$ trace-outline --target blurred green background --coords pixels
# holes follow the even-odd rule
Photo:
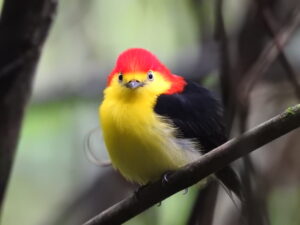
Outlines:
[[[130,47],[140,47],[148,49],[153,52],[175,73],[181,72],[180,66],[189,62],[180,62],[187,49],[190,57],[198,55],[200,50],[199,44],[205,37],[204,32],[212,33],[214,21],[213,1],[204,1],[200,13],[200,8],[195,8],[193,1],[183,0],[90,0],[86,1],[78,0],[61,0],[56,18],[44,49],[35,78],[33,95],[24,120],[22,132],[6,199],[2,221],[2,225],[37,225],[50,223],[68,203],[96,178],[104,170],[89,161],[84,151],[85,139],[89,132],[98,126],[98,106],[101,101],[103,89],[106,81],[106,77],[112,68],[119,53]],[[180,193],[163,202],[160,207],[155,207],[125,224],[131,225],[144,224],[166,224],[181,225],[185,222],[192,204],[197,188],[192,188],[186,196]],[[299,201],[292,204],[288,210],[282,212],[280,204],[283,198],[292,198],[300,195],[299,188],[292,190],[291,196],[284,197],[280,192],[272,197],[271,212],[273,224],[299,224],[299,220],[290,220],[286,218],[298,217],[296,208],[300,209]],[[246,6],[246,1],[236,0],[226,1],[225,12],[226,24],[229,31],[235,31],[242,21]],[[103,145],[100,141],[93,145],[93,152],[105,152]],[[210,77],[205,80],[207,85],[214,86],[217,81]],[[97,131],[92,137],[101,140],[101,136]],[[213,68],[210,72],[214,74],[216,72]],[[199,20],[199,14],[204,18]]]

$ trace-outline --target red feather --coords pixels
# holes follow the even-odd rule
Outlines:
[[[172,74],[170,70],[159,61],[155,55],[148,51],[144,49],[140,48],[132,48],[127,50],[120,54],[117,60],[116,65],[112,72],[110,74],[108,78],[108,86],[115,75],[121,73],[126,74],[124,73],[145,72],[145,73],[150,70],[155,71],[160,73],[168,80],[172,83],[171,88],[163,94],[172,94],[182,92],[186,83],[183,77]]]

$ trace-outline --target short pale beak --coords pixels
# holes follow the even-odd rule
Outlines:
[[[136,88],[144,86],[144,83],[137,80],[131,80],[125,84],[126,87],[132,89],[136,89]]]

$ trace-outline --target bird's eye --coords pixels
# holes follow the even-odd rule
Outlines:
[[[148,80],[152,81],[154,78],[153,72],[151,71],[150,70],[147,74]]]
[[[119,82],[122,82],[123,80],[123,74],[121,72],[118,77]]]

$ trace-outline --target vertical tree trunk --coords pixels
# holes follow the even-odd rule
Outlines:
[[[0,210],[1,210],[5,193],[11,170],[14,158],[15,151],[17,144],[25,108],[30,95],[33,77],[41,51],[43,45],[47,36],[56,8],[57,0],[6,0],[4,3],[0,20]]]

